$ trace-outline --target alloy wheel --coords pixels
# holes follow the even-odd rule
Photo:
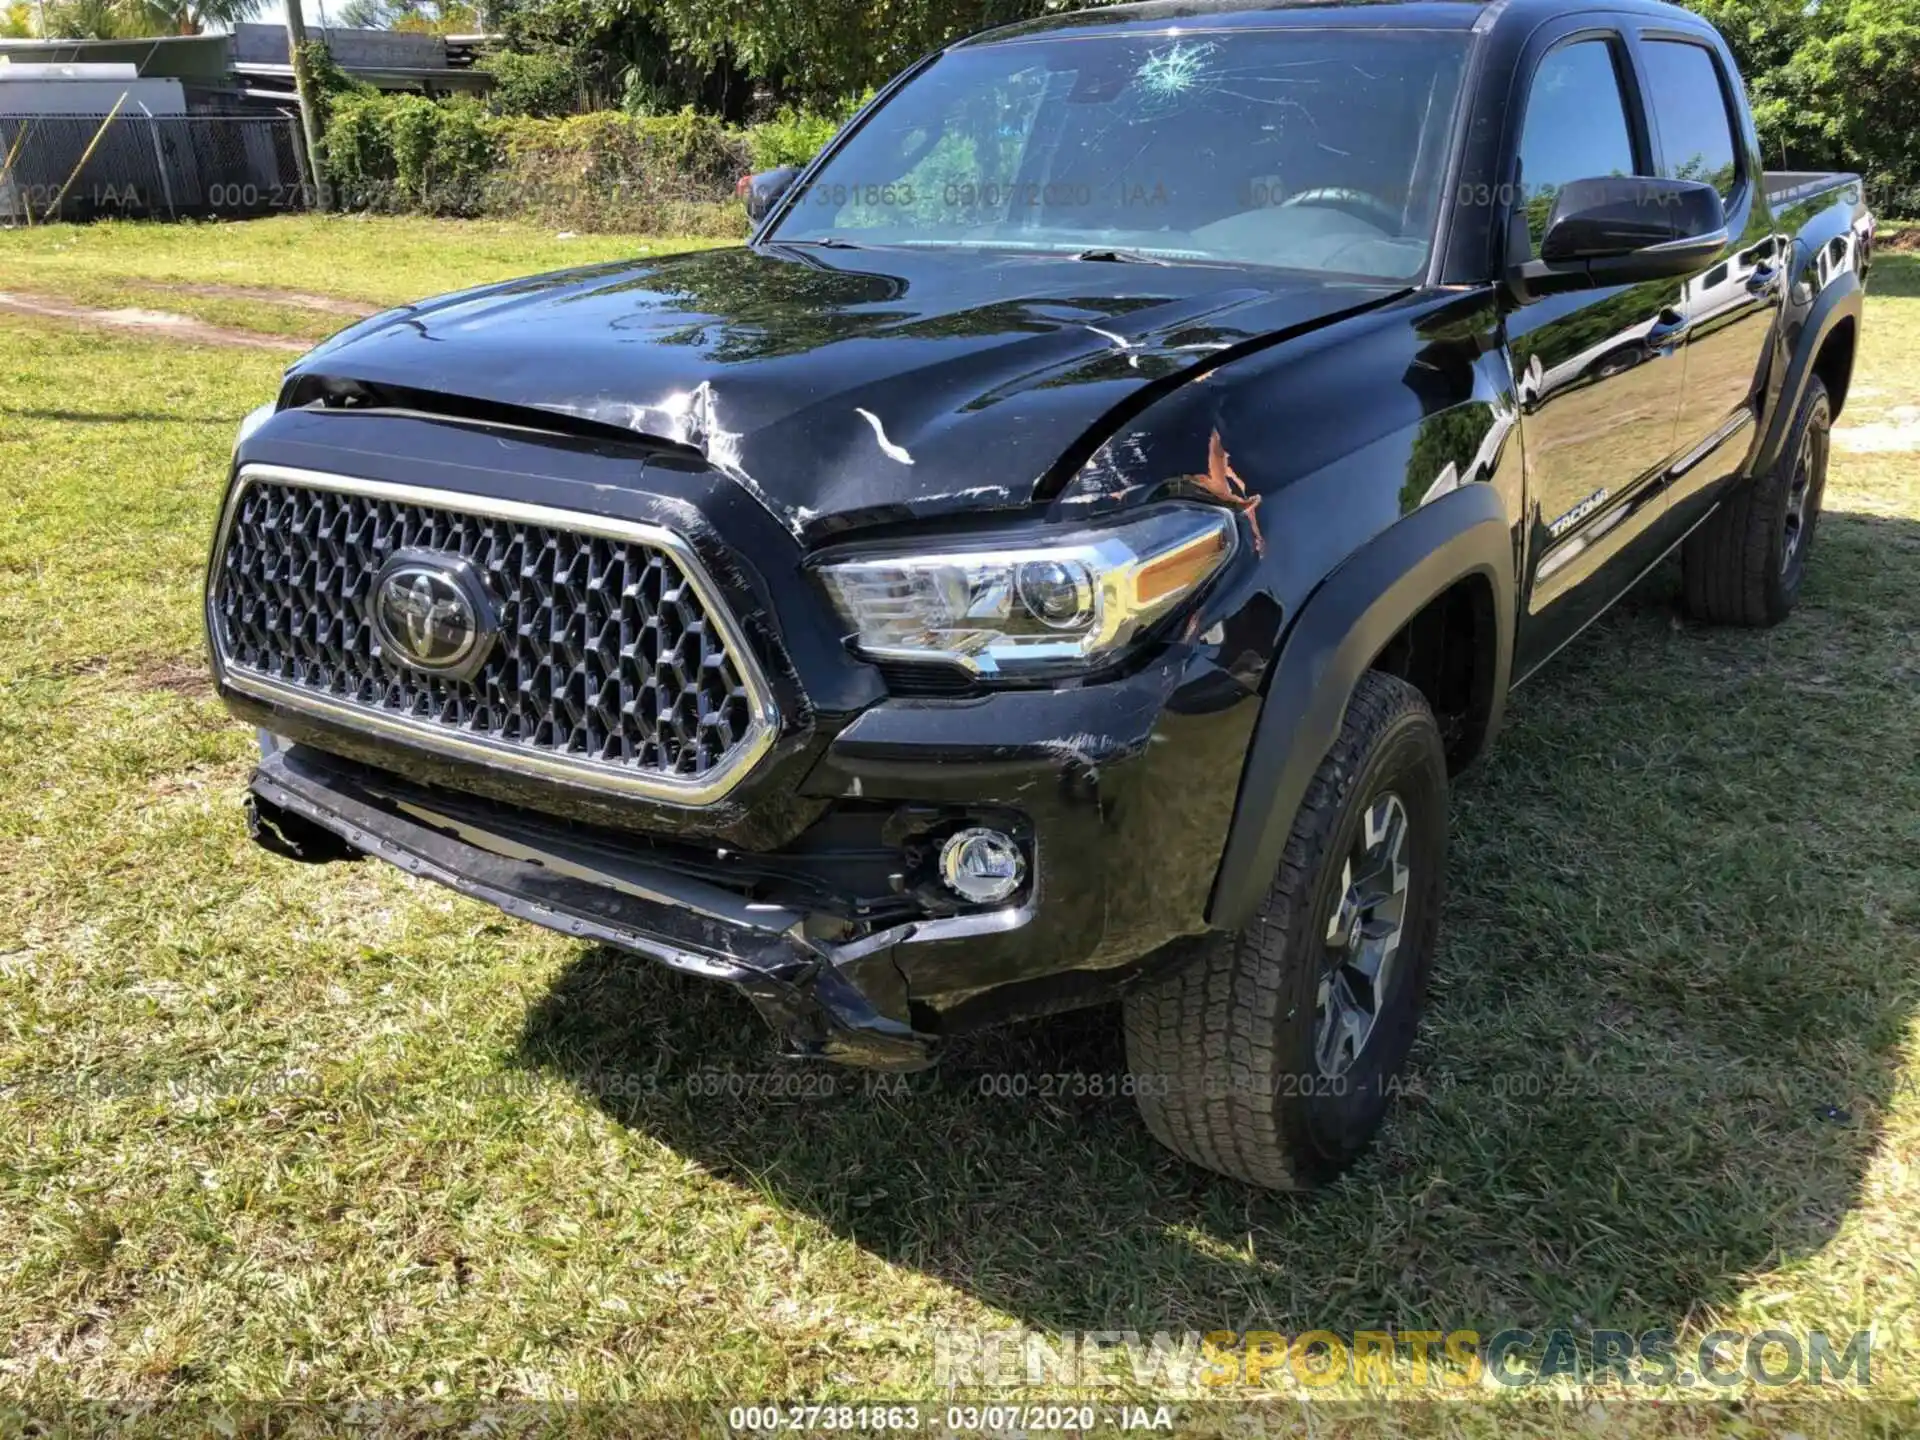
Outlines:
[[[1318,987],[1313,1048],[1321,1075],[1334,1079],[1347,1073],[1371,1040],[1394,985],[1410,887],[1410,869],[1407,857],[1409,822],[1406,806],[1397,794],[1385,791],[1370,803],[1349,854],[1343,859],[1339,895],[1326,931],[1327,964]]]
[[[1789,575],[1806,548],[1814,515],[1812,508],[1818,470],[1817,433],[1810,423],[1803,433],[1789,481],[1789,490],[1784,520],[1781,573]]]

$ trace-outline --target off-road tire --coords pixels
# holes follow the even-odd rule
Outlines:
[[[1775,625],[1791,614],[1799,596],[1823,498],[1829,450],[1831,403],[1825,386],[1817,376],[1810,379],[1778,462],[1767,473],[1742,484],[1688,539],[1682,550],[1684,606],[1693,619],[1710,623],[1759,627]],[[1792,542],[1791,525],[1797,520],[1797,543]],[[1804,500],[1794,504],[1804,483]]]
[[[1197,1165],[1273,1190],[1309,1188],[1346,1168],[1372,1141],[1413,1038],[1433,953],[1443,887],[1448,789],[1443,743],[1432,713],[1420,692],[1393,676],[1369,671],[1354,691],[1338,739],[1314,775],[1286,843],[1278,874],[1254,922],[1239,934],[1210,937],[1125,997],[1124,1022],[1128,1061],[1137,1102],[1151,1133],[1168,1148]],[[1319,1070],[1315,1050],[1317,992],[1331,960],[1326,934],[1344,888],[1343,867],[1371,807],[1390,792],[1402,798],[1406,809],[1409,875],[1395,987],[1386,985],[1373,1033],[1342,1079],[1330,1079]]]

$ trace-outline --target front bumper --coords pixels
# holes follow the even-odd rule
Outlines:
[[[882,1069],[916,1068],[931,1062],[942,1039],[963,1030],[1112,999],[1144,960],[1169,941],[1201,929],[1257,702],[1202,649],[1179,645],[1161,664],[1112,683],[1059,691],[1010,692],[967,701],[891,701],[869,709],[831,739],[797,791],[830,815],[849,811],[1016,816],[1032,857],[1028,888],[1005,908],[849,923],[798,902],[769,903],[749,886],[717,883],[660,860],[643,835],[588,825],[446,786],[435,772],[415,777],[406,754],[389,753],[381,764],[324,749],[333,736],[262,732],[262,757],[250,790],[267,832],[311,825],[361,851],[558,932],[611,945],[743,991],[773,1027],[787,1052]]]
[[[358,775],[327,756],[263,735],[261,760],[249,785],[256,823],[284,838],[315,825],[358,850],[545,928],[638,953],[682,972],[730,984],[747,994],[792,1052],[882,1069],[918,1069],[931,1061],[934,1039],[879,1011],[877,1004],[905,1009],[903,988],[887,952],[906,935],[887,934],[838,948],[806,939],[802,915],[778,907],[751,904],[717,886],[623,858],[614,851],[524,818],[510,832],[480,809],[441,793]],[[1018,913],[997,918],[1001,926],[1018,923]]]

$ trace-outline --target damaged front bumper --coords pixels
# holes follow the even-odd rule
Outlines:
[[[256,834],[269,848],[303,859],[335,859],[348,846],[563,934],[605,943],[742,990],[772,1025],[787,1052],[871,1068],[921,1068],[955,1034],[1113,1000],[1174,941],[1200,932],[1255,710],[1254,691],[1218,663],[1232,637],[1217,644],[1172,647],[1154,665],[1104,684],[948,699],[895,698],[870,706],[799,760],[808,767],[784,798],[813,816],[808,827],[770,845],[743,843],[722,829],[703,836],[629,828],[486,793],[404,751],[359,745],[352,734],[228,694],[228,705],[258,726],[263,754],[250,788]],[[968,908],[929,890],[928,861],[941,835],[968,824],[990,824],[1016,835],[1029,855],[1027,886],[999,908]]]
[[[250,782],[250,819],[256,838],[273,850],[302,859],[337,858],[329,838],[537,925],[641,954],[679,971],[732,985],[748,996],[791,1054],[886,1070],[916,1070],[933,1062],[937,1039],[897,1017],[907,1013],[905,988],[891,951],[920,937],[952,939],[1018,928],[1028,916],[1021,910],[915,922],[837,945],[807,936],[804,916],[785,907],[753,903],[720,888],[518,816],[508,831],[497,812],[337,763],[327,756],[262,733],[262,758]]]

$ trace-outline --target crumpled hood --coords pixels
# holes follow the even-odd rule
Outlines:
[[[1309,327],[1398,293],[1396,287],[1316,282],[1251,268],[1106,263],[1002,252],[769,248],[724,249],[536,276],[391,311],[349,329],[304,357],[292,371],[564,414],[693,447],[765,505],[795,534],[811,539],[863,521],[1025,505],[1068,449],[1126,398],[1252,338]]]

